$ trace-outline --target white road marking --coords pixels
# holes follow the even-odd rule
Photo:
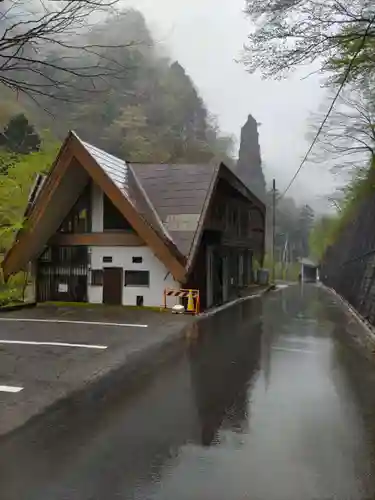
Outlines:
[[[57,319],[49,319],[27,318],[20,318],[0,317],[0,321],[7,322],[24,322],[47,323],[55,323],[89,325],[103,326],[124,327],[148,328],[148,325],[137,324],[119,323],[94,322],[90,321],[63,320]]]
[[[288,348],[276,347],[272,347],[272,350],[280,351],[285,352],[291,352],[309,354],[315,354],[315,351],[300,349]]]
[[[0,385],[0,392],[17,393],[23,390],[23,387],[16,387],[12,386]]]
[[[282,341],[288,343],[296,343],[312,345],[317,343],[317,339],[316,338],[312,338],[294,337],[288,337],[286,336],[282,338]]]
[[[81,344],[68,343],[58,342],[42,342],[32,341],[10,340],[0,340],[0,344],[6,344],[27,345],[31,345],[52,346],[61,347],[76,348],[80,348],[95,349],[104,350],[108,348],[108,346],[101,345]]]

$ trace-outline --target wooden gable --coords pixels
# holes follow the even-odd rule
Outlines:
[[[172,242],[165,241],[155,230],[137,211],[134,205],[121,188],[98,163],[75,134],[70,133],[63,145],[52,169],[29,215],[25,227],[19,234],[14,244],[6,255],[2,265],[6,278],[24,268],[28,262],[37,258],[43,250],[49,239],[58,229],[90,179],[100,187],[113,204],[123,215],[136,232],[171,273],[176,280],[184,281],[186,272],[183,258],[174,247]]]

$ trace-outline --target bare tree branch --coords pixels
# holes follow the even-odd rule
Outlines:
[[[330,60],[339,54],[343,45],[354,44],[361,40],[366,29],[372,21],[375,15],[375,3],[370,0],[246,0],[246,12],[253,24],[244,52],[243,61],[250,72],[260,71],[264,77],[279,77],[299,65],[313,62],[319,60],[322,70],[331,69],[329,65]],[[361,50],[361,54],[365,54],[369,46],[374,46],[375,40],[375,26],[371,26],[366,35],[366,44]],[[355,70],[362,65],[358,63]]]
[[[337,109],[333,111],[321,133],[318,141],[316,151],[310,160],[315,163],[327,164],[333,172],[340,172],[350,173],[369,164],[369,160],[375,157],[375,102],[373,96],[367,91],[360,91],[356,89],[348,90],[340,96],[337,105]],[[311,131],[308,136],[315,134],[316,123],[320,121],[320,112],[312,114],[311,125]]]
[[[13,90],[37,98],[41,96],[53,99],[70,100],[69,91],[75,90],[75,100],[78,94],[90,92],[105,92],[110,88],[109,79],[117,78],[121,79],[130,68],[122,63],[120,58],[107,53],[109,48],[113,51],[127,49],[142,44],[143,40],[129,40],[124,43],[104,45],[93,42],[89,36],[97,23],[99,14],[114,14],[118,0],[2,0],[0,4],[0,83]],[[60,95],[63,88],[67,91],[64,96]]]

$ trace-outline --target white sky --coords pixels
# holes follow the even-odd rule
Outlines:
[[[222,130],[238,137],[242,126],[250,113],[261,123],[260,132],[262,155],[268,183],[274,175],[280,190],[286,186],[297,168],[309,145],[305,137],[310,113],[317,110],[325,95],[317,75],[301,80],[310,70],[302,70],[283,81],[263,81],[260,76],[248,74],[242,65],[234,61],[239,58],[251,24],[243,13],[244,0],[126,0],[126,5],[131,5],[143,12],[154,36],[167,47],[170,55],[184,66],[196,85],[210,112],[217,115]],[[325,167],[306,165],[290,192],[300,203],[333,191],[334,181]]]

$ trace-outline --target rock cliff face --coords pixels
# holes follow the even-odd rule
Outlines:
[[[249,115],[248,119],[241,131],[241,142],[238,161],[236,171],[237,174],[249,189],[260,199],[265,203],[266,193],[266,185],[262,167],[261,155],[259,142],[258,125],[256,121],[252,115]]]

